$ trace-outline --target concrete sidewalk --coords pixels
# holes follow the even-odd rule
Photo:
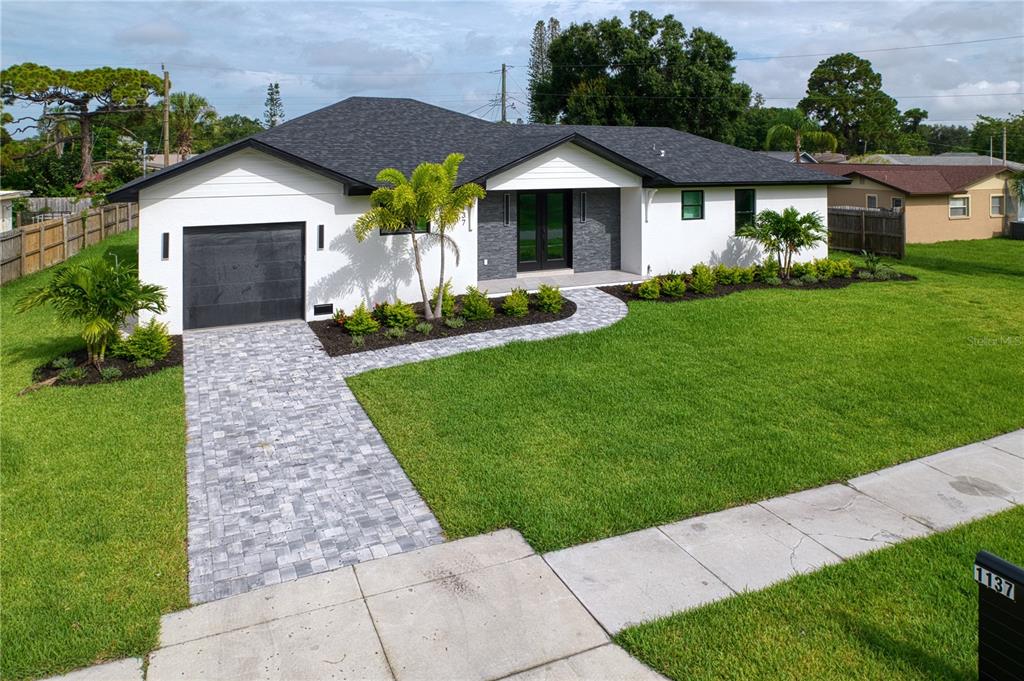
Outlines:
[[[662,678],[610,642],[610,635],[626,627],[768,585],[794,575],[1004,510],[1024,501],[1024,430],[835,484],[538,556],[514,530],[505,530],[382,558],[190,608],[162,618],[160,648],[150,655],[146,679],[257,680],[349,678],[368,679],[658,679]],[[78,681],[142,679],[142,660],[128,660],[79,671],[66,678]]]

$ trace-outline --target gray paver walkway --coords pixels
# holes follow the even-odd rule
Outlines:
[[[608,326],[627,314],[623,302],[593,288],[566,292],[578,304],[575,315],[556,322],[435,340],[335,358],[327,357],[305,322],[290,322],[194,331],[185,333],[185,378],[187,433],[190,592],[193,602],[203,602],[444,541],[440,527],[344,381],[345,377],[368,370],[501,345],[516,340],[536,340]]]
[[[913,461],[840,483],[545,554],[545,560],[609,633],[615,633],[628,626],[730,596],[734,592],[758,589],[801,573],[995,513],[1021,503],[1024,486],[1024,459],[1010,452],[1022,450],[1024,430]]]

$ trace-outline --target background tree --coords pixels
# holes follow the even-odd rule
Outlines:
[[[969,151],[971,147],[971,131],[967,126],[942,124],[923,124],[917,129],[924,141],[930,154],[938,154],[959,151]]]
[[[985,116],[979,115],[971,131],[971,149],[980,154],[988,155],[990,148],[990,139],[993,156],[1002,159],[1002,138],[1004,125],[1007,132],[1007,156],[1009,161],[1024,162],[1024,112],[1015,114],[1010,114],[1005,118]]]
[[[802,150],[805,144],[813,151],[835,151],[837,144],[835,136],[831,133],[821,130],[819,126],[798,110],[788,110],[784,113],[780,114],[775,123],[768,129],[765,139],[765,149],[772,149],[781,144],[787,149],[794,149],[795,163],[800,163]]]
[[[170,94],[170,121],[171,137],[178,154],[186,156],[192,153],[195,134],[197,129],[202,127],[210,128],[216,120],[217,115],[215,110],[203,96],[189,92],[178,92]]]
[[[284,121],[284,109],[280,91],[279,83],[273,82],[268,85],[267,90],[267,95],[265,100],[264,121],[266,128],[272,128]]]
[[[627,26],[618,17],[572,25],[552,41],[548,49],[550,75],[537,81],[532,92],[531,111],[543,122],[596,123],[611,125],[655,125],[666,126],[725,141],[732,141],[739,116],[748,108],[751,92],[746,84],[733,82],[735,52],[721,37],[699,28],[689,32],[670,14],[659,20],[646,11],[632,11]]]
[[[841,53],[821,61],[810,74],[806,95],[796,106],[822,124],[823,129],[835,135],[843,152],[849,155],[863,151],[865,147],[876,149],[886,146],[898,129],[899,113],[895,100],[881,90],[882,80],[880,74],[874,71],[869,61],[850,53]]]
[[[148,98],[162,89],[163,84],[161,79],[145,70],[107,67],[77,71],[50,68],[32,63],[13,65],[0,72],[0,94],[7,105],[19,102],[47,106],[46,116],[58,116],[53,107],[68,107],[59,114],[77,123],[77,133],[81,159],[80,178],[87,179],[92,176],[92,130],[94,123],[110,115],[144,106]],[[19,130],[39,127],[40,117],[25,116],[14,122],[28,121],[28,125],[20,125]],[[39,149],[40,153],[57,144],[55,141]]]
[[[528,84],[528,92],[531,103],[537,97],[541,96],[538,91],[538,85],[550,77],[550,60],[548,54],[549,47],[553,40],[557,38],[561,31],[560,24],[556,18],[550,17],[546,25],[543,21],[538,21],[534,28],[530,49]],[[553,122],[541,120],[541,113],[531,107],[530,122]]]
[[[208,148],[215,148],[244,138],[264,130],[264,126],[259,120],[236,114],[232,114],[219,119],[214,123]]]

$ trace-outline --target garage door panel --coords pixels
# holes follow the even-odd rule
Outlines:
[[[269,224],[185,228],[184,236],[184,261],[183,276],[185,311],[184,328],[194,328],[299,318],[304,317],[304,223],[275,223]]]

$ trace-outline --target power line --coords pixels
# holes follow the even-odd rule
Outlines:
[[[717,94],[697,95],[647,95],[584,93],[560,93],[542,92],[537,94],[548,96],[575,96],[604,98],[689,100],[721,99],[730,97]],[[921,95],[890,95],[891,97],[901,99],[946,98],[1008,96],[1019,96],[1024,95],[1024,91],[1016,92],[992,93],[964,93]],[[761,97],[766,101],[785,101],[801,99],[806,95],[798,95],[796,96],[774,97]],[[528,95],[525,91],[518,91],[519,94]]]

